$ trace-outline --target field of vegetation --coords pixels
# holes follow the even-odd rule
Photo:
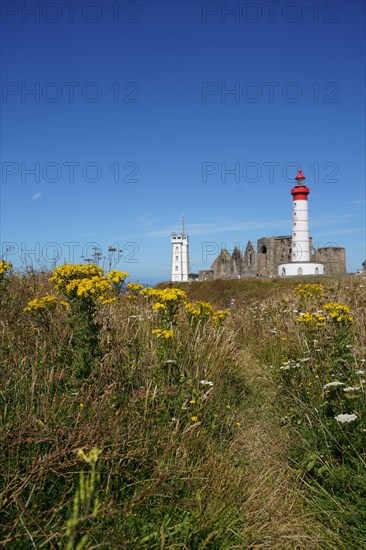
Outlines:
[[[274,280],[249,280],[163,285],[151,290],[129,280],[128,274],[116,270],[106,273],[94,264],[60,266],[51,273],[37,272],[16,273],[6,261],[0,261],[0,381],[1,443],[0,490],[0,547],[18,550],[36,548],[77,550],[99,548],[164,549],[358,549],[366,547],[366,428],[365,389],[366,322],[366,279],[362,277]]]

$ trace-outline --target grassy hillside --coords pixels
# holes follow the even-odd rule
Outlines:
[[[366,546],[365,406],[364,383],[366,281],[361,278],[321,279],[323,287],[310,280],[281,280],[216,281],[145,290],[134,284],[121,285],[128,275],[116,271],[107,276],[96,266],[65,266],[50,274],[15,274],[3,261],[0,266],[1,349],[1,414],[0,543],[7,548],[137,548],[225,549],[232,548],[324,548],[357,549]],[[229,316],[221,309],[230,305]]]
[[[232,299],[238,303],[244,305],[259,300],[263,300],[272,296],[279,296],[284,294],[295,288],[299,283],[318,283],[326,281],[335,281],[337,278],[310,276],[312,277],[280,278],[258,278],[242,279],[203,281],[196,281],[188,283],[174,283],[166,282],[158,284],[158,288],[164,288],[172,286],[172,285],[185,291],[192,300],[203,300],[213,302],[219,307],[229,307]],[[339,280],[344,279],[341,276]]]

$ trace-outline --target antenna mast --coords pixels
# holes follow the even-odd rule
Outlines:
[[[182,234],[183,235],[185,235],[185,228],[184,213],[183,213],[181,217]]]

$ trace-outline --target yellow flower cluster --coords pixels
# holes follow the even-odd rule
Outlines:
[[[41,298],[37,298],[32,300],[28,302],[28,306],[24,310],[26,313],[51,311],[53,309],[59,304],[69,308],[69,304],[63,301],[61,301],[55,296],[48,295]]]
[[[185,304],[185,309],[189,318],[195,320],[206,320],[210,318],[214,321],[219,324],[229,315],[229,311],[220,310],[214,311],[212,306],[207,302],[199,301],[193,304],[189,302]]]
[[[131,282],[133,283],[129,283],[125,286],[127,287],[126,299],[130,301],[133,300],[137,300],[139,297],[140,292],[143,288],[143,284],[135,283]]]
[[[56,289],[61,290],[67,292],[67,287],[71,280],[78,280],[89,279],[93,277],[103,277],[103,269],[95,264],[65,264],[61,266],[56,268],[53,270],[53,275],[49,281],[55,283]]]
[[[326,321],[330,319],[331,320],[337,323],[351,324],[354,323],[353,317],[350,313],[350,307],[339,303],[332,302],[323,306],[324,311],[315,313],[310,313],[308,312],[301,315],[297,319],[298,321],[303,323],[306,325],[319,328],[324,326]]]
[[[74,298],[99,300],[104,304],[114,302],[115,298],[111,297],[110,294],[114,286],[122,282],[129,274],[118,270],[113,270],[105,276],[102,268],[94,264],[65,264],[53,270],[53,275],[50,279],[51,282],[55,283],[56,289],[62,291],[70,298]]]
[[[111,270],[107,275],[107,279],[109,279],[112,283],[117,284],[119,284],[125,280],[129,275],[127,272],[123,272],[118,270]],[[131,285],[135,283],[130,283]]]
[[[343,322],[344,323],[352,323],[355,321],[350,313],[350,307],[345,305],[334,302],[324,305],[324,309],[330,318],[339,323]]]
[[[13,265],[9,262],[4,261],[6,260],[0,260],[0,277],[5,274],[7,270],[9,270],[12,266]]]
[[[320,313],[304,313],[297,318],[298,321],[310,327],[312,327],[321,328],[325,326],[326,317]]]
[[[208,319],[213,313],[213,309],[211,305],[207,302],[199,301],[194,304],[192,303],[188,303],[184,306],[187,313],[190,318],[203,319]]]
[[[165,311],[166,309],[166,305],[160,302],[155,302],[157,303],[153,304],[152,309],[155,311]]]
[[[185,292],[177,288],[154,289],[149,287],[141,290],[140,295],[148,299],[151,298],[154,302],[153,307],[152,305],[153,310],[159,312],[166,322],[172,322],[178,313],[181,304],[186,302],[187,298]]]
[[[156,289],[150,288],[146,288],[140,291],[140,295],[147,297],[152,297],[162,303],[177,302],[186,302],[187,298],[186,293],[180,289],[176,288]]]
[[[107,299],[108,293],[111,289],[111,285],[109,280],[103,277],[96,276],[91,278],[75,279],[70,281],[66,287],[66,293],[71,296],[75,295],[81,298],[86,298],[93,297],[101,299]]]
[[[173,338],[173,330],[169,329],[153,329],[152,332],[158,339],[169,339]]]
[[[213,313],[212,317],[214,321],[218,322],[222,322],[229,314],[230,313],[226,310],[217,310]]]
[[[306,297],[322,296],[323,294],[323,285],[321,284],[298,284],[296,288],[293,291],[301,296]]]
[[[133,291],[140,291],[143,287],[144,286],[138,283],[129,283],[126,285],[128,290]]]
[[[163,318],[171,322],[178,312],[181,305],[183,305],[188,318],[195,321],[211,319],[219,324],[228,316],[228,312],[221,310],[215,311],[210,303],[203,301],[199,301],[192,303],[187,300],[186,292],[180,289],[176,288],[155,289],[151,288],[145,288],[140,291],[140,295],[155,300],[151,308],[155,311],[160,312]]]

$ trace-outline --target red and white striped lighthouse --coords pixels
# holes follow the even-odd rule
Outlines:
[[[310,244],[309,237],[308,214],[308,196],[311,190],[304,184],[305,178],[300,168],[295,179],[297,183],[292,189],[291,193],[293,197],[292,233],[292,262],[310,262]]]
[[[320,263],[311,262],[311,257],[309,231],[308,208],[308,196],[311,190],[304,184],[305,178],[300,168],[296,177],[295,176],[296,183],[291,192],[293,199],[292,232],[291,263],[278,265],[278,275],[283,276],[306,275],[320,275],[324,274],[324,265]]]

